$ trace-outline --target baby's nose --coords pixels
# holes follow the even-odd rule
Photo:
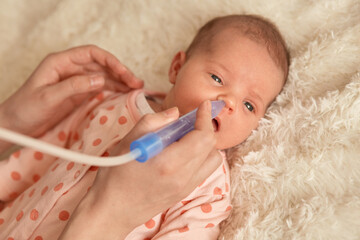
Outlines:
[[[228,112],[229,113],[231,114],[236,108],[236,102],[235,98],[230,95],[221,95],[216,99],[219,100],[223,100],[225,103],[225,107],[224,107]]]

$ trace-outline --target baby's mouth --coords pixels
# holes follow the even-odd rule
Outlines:
[[[214,127],[214,132],[220,131],[219,130],[219,124],[218,120],[214,118],[213,120],[212,118],[213,129]]]

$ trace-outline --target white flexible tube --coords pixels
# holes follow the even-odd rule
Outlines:
[[[59,147],[24,135],[5,129],[0,127],[0,138],[7,141],[32,148],[40,151],[66,160],[89,165],[101,166],[106,167],[120,165],[128,162],[137,158],[141,155],[141,151],[139,149],[135,149],[127,154],[121,156],[111,157],[100,157],[88,155],[76,152]]]

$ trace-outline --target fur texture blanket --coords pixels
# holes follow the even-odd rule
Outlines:
[[[113,53],[139,77],[146,80],[146,88],[167,91],[170,86],[167,80],[167,71],[173,55],[179,50],[185,49],[200,26],[213,17],[228,14],[259,14],[273,21],[284,35],[292,57],[289,78],[284,90],[267,112],[259,127],[246,142],[228,152],[231,166],[233,212],[229,219],[222,224],[220,239],[360,239],[360,13],[360,0],[293,0],[289,1],[277,0],[264,1],[258,0],[210,0],[204,1],[184,0],[180,1],[142,0],[40,0],[36,1],[16,0],[0,0],[0,101],[4,100],[22,84],[38,64],[48,53],[83,44],[95,44]]]

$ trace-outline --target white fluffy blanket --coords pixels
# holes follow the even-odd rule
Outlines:
[[[246,142],[229,153],[231,165],[233,213],[229,219],[223,224],[220,239],[360,239],[360,18],[360,0],[294,0],[290,1],[276,0],[263,1],[259,0],[212,0],[204,1],[184,0],[180,1],[140,0],[40,0],[36,1],[18,0],[0,0],[0,100],[4,99],[20,86],[44,56],[51,52],[83,44],[95,44],[112,52],[141,78],[145,80],[147,88],[166,91],[170,86],[167,82],[167,71],[173,54],[187,46],[198,28],[209,19],[221,15],[237,13],[260,14],[272,20],[283,33],[291,52],[292,60],[288,82],[284,90],[270,109],[258,128]]]

